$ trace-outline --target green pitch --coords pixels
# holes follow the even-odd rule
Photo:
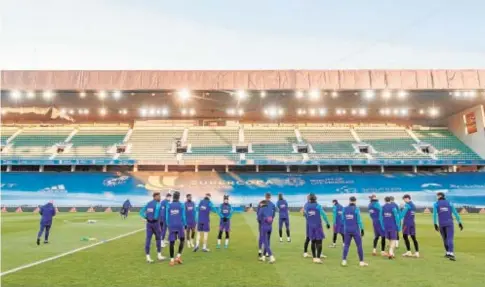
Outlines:
[[[439,234],[433,230],[431,215],[418,215],[417,220],[417,229],[422,258],[417,259],[397,257],[393,262],[381,257],[372,257],[372,230],[367,214],[364,214],[366,230],[364,239],[365,259],[370,265],[365,268],[359,267],[355,246],[350,249],[347,267],[340,267],[342,248],[329,249],[331,230],[325,230],[327,238],[324,242],[324,253],[328,256],[323,265],[314,265],[311,260],[302,258],[302,250],[304,239],[304,218],[295,212],[291,218],[292,243],[278,243],[277,229],[273,229],[272,246],[277,262],[273,265],[257,262],[257,226],[254,213],[233,215],[232,224],[232,235],[229,249],[215,250],[218,220],[214,217],[209,241],[210,253],[194,252],[186,248],[183,255],[184,265],[170,267],[167,262],[145,263],[144,246],[145,230],[47,262],[0,277],[3,286],[339,286],[393,286],[480,286],[484,285],[485,247],[485,215],[463,215],[465,231],[456,233],[456,248],[457,262],[452,262],[443,258],[444,253]],[[91,213],[60,213],[54,220],[50,244],[37,246],[35,241],[40,216],[32,214],[2,214],[2,238],[1,273],[15,268],[144,228],[144,224],[137,214],[132,213],[126,221],[121,220],[117,214]],[[95,238],[99,241],[81,241],[81,237]],[[399,253],[404,253],[404,243],[401,239]],[[152,243],[152,258],[156,259],[156,249]],[[95,224],[85,223],[89,219],[98,220]],[[162,252],[168,257],[168,247]]]

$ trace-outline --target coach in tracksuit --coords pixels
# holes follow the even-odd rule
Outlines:
[[[53,201],[48,202],[48,203],[41,207],[39,212],[41,216],[40,225],[40,230],[39,230],[36,243],[40,246],[40,238],[41,238],[44,231],[45,230],[44,244],[47,244],[50,232],[50,229],[52,225],[52,220],[53,218],[56,214],[56,210],[54,206],[53,205]]]
[[[160,193],[156,191],[153,195],[153,200],[147,203],[140,211],[140,216],[146,220],[146,236],[145,245],[146,261],[151,264],[153,261],[150,256],[150,251],[151,239],[153,235],[155,236],[157,251],[159,260],[163,260],[164,258],[161,254],[161,237],[160,214],[160,210],[161,206],[160,201]]]
[[[441,192],[436,194],[438,199],[433,208],[433,218],[435,230],[440,232],[444,245],[446,252],[445,257],[453,261],[457,260],[456,259],[454,253],[454,224],[453,215],[459,223],[460,230],[463,230],[463,226],[460,216],[454,207],[449,201],[445,199],[445,194]]]

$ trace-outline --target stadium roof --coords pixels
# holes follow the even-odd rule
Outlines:
[[[23,70],[10,70],[1,72],[1,84],[2,90],[16,89],[21,90],[174,90],[184,88],[195,90],[235,90],[239,89],[258,90],[303,90],[312,89],[335,90],[395,89],[416,90],[470,90],[485,89],[485,69],[480,70],[261,70],[173,71],[147,70],[112,70],[108,71],[82,70],[55,71]]]

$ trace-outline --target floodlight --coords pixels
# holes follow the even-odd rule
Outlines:
[[[17,90],[14,90],[10,92],[10,96],[13,100],[18,101],[16,100],[20,100],[21,96],[21,92]]]
[[[123,94],[119,91],[114,91],[113,94],[113,98],[116,100],[120,99],[122,95]]]
[[[309,92],[309,96],[310,100],[318,100],[320,97],[320,91],[318,90],[313,90]]]
[[[375,92],[372,90],[368,90],[364,92],[364,99],[369,100],[373,100],[375,97]]]

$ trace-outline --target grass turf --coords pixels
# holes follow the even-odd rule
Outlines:
[[[328,256],[323,265],[315,265],[308,259],[301,258],[304,239],[304,218],[298,213],[291,214],[292,243],[278,243],[277,229],[273,229],[272,246],[277,262],[273,265],[257,262],[257,226],[254,213],[233,215],[230,249],[215,250],[218,220],[214,217],[209,241],[210,253],[194,252],[185,248],[183,257],[185,265],[170,267],[167,262],[145,263],[144,248],[144,231],[29,268],[1,277],[2,286],[340,286],[480,286],[484,284],[483,278],[485,262],[485,216],[476,214],[463,215],[465,231],[456,231],[455,238],[457,261],[453,262],[443,258],[444,253],[439,234],[434,231],[430,215],[420,214],[417,218],[417,229],[422,258],[416,259],[399,257],[393,261],[380,257],[370,257],[372,246],[372,231],[368,216],[364,214],[366,233],[364,239],[365,259],[370,265],[365,268],[359,267],[355,246],[351,247],[347,267],[340,267],[342,247],[331,249],[327,247],[330,243],[331,231],[325,230],[327,238],[324,242],[324,253]],[[25,214],[2,214],[2,241],[1,268],[2,272],[94,243],[79,240],[84,236],[94,237],[101,241],[142,228],[144,224],[136,214],[131,214],[128,220],[122,221],[117,214],[91,213],[60,213],[55,219],[51,233],[51,244],[36,246],[35,240],[39,222],[39,215]],[[86,224],[87,219],[98,219],[96,224]],[[404,253],[404,243],[401,239],[399,253]],[[153,241],[152,246],[152,258],[157,258]],[[168,256],[168,247],[162,252]]]

